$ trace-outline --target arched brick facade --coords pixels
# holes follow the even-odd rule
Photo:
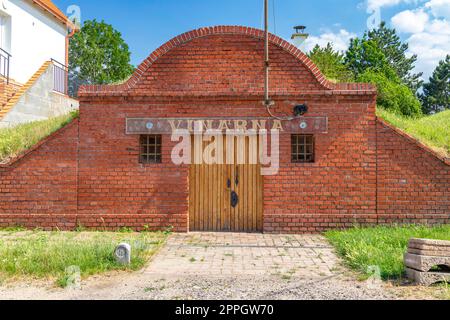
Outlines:
[[[262,104],[264,71],[263,56],[263,32],[254,28],[218,26],[191,31],[174,38],[153,52],[138,68],[134,75],[124,84],[111,86],[87,86],[80,89],[80,118],[75,124],[51,137],[39,147],[15,162],[0,168],[0,225],[20,224],[34,226],[71,228],[79,224],[87,227],[113,229],[124,226],[154,230],[174,226],[176,231],[189,231],[189,167],[173,165],[169,156],[175,144],[168,135],[163,135],[162,164],[143,165],[139,163],[139,135],[126,135],[126,118],[141,118],[268,117]],[[308,117],[325,117],[328,121],[328,132],[315,133],[316,159],[315,163],[296,164],[291,162],[291,135],[286,133],[280,136],[280,169],[277,175],[264,177],[264,232],[315,232],[335,228],[398,222],[449,223],[449,182],[450,172],[448,163],[379,121],[375,117],[376,90],[368,84],[331,84],[301,51],[282,39],[271,34],[270,39],[271,67],[271,97],[276,103],[273,111],[278,114],[291,114],[293,106],[305,102],[309,107]],[[68,190],[55,197],[56,189]],[[46,152],[55,143],[58,147],[52,152]],[[423,160],[414,162],[414,155]],[[38,168],[35,174],[31,168]]]
[[[111,85],[102,85],[83,86],[80,90],[80,95],[104,95],[133,93],[133,90],[143,77],[154,64],[168,53],[175,49],[183,46],[190,42],[201,38],[216,37],[220,37],[224,38],[227,36],[256,39],[260,41],[264,39],[264,31],[250,27],[238,26],[215,26],[202,28],[190,31],[177,36],[167,42],[154,51],[150,56],[139,65],[135,72],[129,80],[122,84],[110,86]],[[283,39],[270,33],[269,38],[269,44],[284,51],[293,57],[307,69],[324,90],[349,91],[357,91],[361,94],[374,91],[373,86],[366,84],[335,84],[327,80],[314,63],[300,50],[295,46]]]

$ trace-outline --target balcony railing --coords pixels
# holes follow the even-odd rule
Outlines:
[[[10,77],[10,66],[11,54],[4,50],[0,48],[0,75],[7,79],[7,83],[9,83]]]
[[[53,68],[53,73],[54,85],[53,90],[62,94],[68,95],[68,67],[61,63],[53,59],[52,58]]]
[[[81,85],[86,83],[82,81],[81,82],[77,76],[77,73],[72,71],[65,65],[53,59],[52,58],[53,67],[54,65],[53,72],[54,85],[53,89],[54,91],[68,96],[74,98],[78,98],[78,90]]]

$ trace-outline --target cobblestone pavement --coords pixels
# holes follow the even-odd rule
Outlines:
[[[298,277],[309,279],[334,275],[338,262],[332,248],[321,235],[276,235],[221,233],[191,233],[189,234],[175,234],[168,241],[166,245],[158,254],[145,272],[149,274],[160,275],[201,275],[205,276],[260,275],[281,275],[287,277]]]

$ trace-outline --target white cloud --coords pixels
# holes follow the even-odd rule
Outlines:
[[[427,8],[429,8],[434,17],[439,18],[443,18],[450,19],[450,0],[432,0],[428,2],[427,2],[425,6]]]
[[[427,80],[431,76],[439,61],[444,59],[446,55],[450,53],[450,23],[445,21],[434,21],[422,32],[414,34],[408,39],[409,47],[409,52],[412,54],[417,54],[418,58],[416,65],[416,70],[424,73],[423,79]]]
[[[424,72],[423,79],[428,80],[438,63],[445,58],[447,54],[450,54],[450,0],[365,0],[364,4],[370,14],[376,10],[403,4],[415,5],[414,9],[407,10],[400,12],[393,16],[391,20],[392,26],[405,36],[406,41],[409,45],[409,49],[407,55],[411,56],[417,54],[416,68],[415,72]],[[334,48],[338,50],[343,51],[347,49],[351,38],[355,38],[357,35],[342,28],[339,32],[335,32],[325,31],[318,36],[312,36],[304,42],[303,49],[307,52],[317,44],[324,47],[329,42],[333,43]]]
[[[427,31],[431,33],[444,34],[450,34],[450,22],[446,20],[435,19],[428,24],[427,29]]]
[[[384,7],[388,7],[398,5],[401,3],[416,3],[421,0],[367,0],[367,9],[373,11]]]
[[[370,10],[372,10],[384,7],[398,5],[403,0],[368,0],[367,4],[367,8]]]
[[[355,38],[357,35],[348,31],[342,28],[338,33],[328,32],[324,33],[319,36],[311,36],[304,42],[302,50],[303,48],[306,53],[313,49],[316,44],[322,47],[326,46],[328,43],[332,43],[335,50],[342,51],[346,51],[349,45],[350,39]]]
[[[406,41],[409,45],[408,55],[417,54],[416,71],[424,73],[423,79],[428,80],[440,60],[444,59],[446,55],[450,53],[450,22],[446,16],[450,16],[450,0],[430,0],[422,6],[414,10],[409,10],[403,11],[392,17],[391,22],[394,27],[401,33],[409,34]]]
[[[399,32],[412,33],[416,33],[423,32],[428,21],[429,17],[427,13],[422,10],[408,10],[400,12],[391,19],[392,24]]]

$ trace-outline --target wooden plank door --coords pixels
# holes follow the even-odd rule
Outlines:
[[[245,146],[246,164],[238,164],[237,157],[237,144],[235,144],[235,164],[192,164],[190,168],[189,183],[190,187],[189,210],[191,231],[236,232],[261,232],[263,228],[263,181],[260,164],[248,164],[248,138]],[[232,203],[232,195],[234,191],[238,198],[237,203]]]

